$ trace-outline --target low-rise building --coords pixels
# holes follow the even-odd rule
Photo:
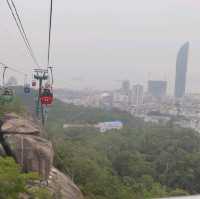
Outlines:
[[[104,122],[98,123],[95,127],[99,129],[101,133],[102,131],[102,133],[105,132],[106,132],[110,130],[119,130],[123,128],[123,123],[120,121],[112,121],[110,122]]]

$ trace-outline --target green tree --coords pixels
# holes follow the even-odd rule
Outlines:
[[[45,188],[33,187],[35,188],[31,188],[33,189],[28,190],[28,193],[30,197],[30,199],[53,199],[53,197],[51,193]]]
[[[28,191],[26,186],[28,182],[29,181],[38,179],[38,175],[34,173],[30,173],[26,174],[21,173],[21,169],[19,165],[17,165],[13,159],[9,158],[4,158],[0,157],[0,198],[3,199],[16,199],[18,198],[20,193],[23,193]]]

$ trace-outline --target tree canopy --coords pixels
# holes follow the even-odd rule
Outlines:
[[[49,119],[47,125],[47,129],[55,147],[55,163],[57,167],[72,178],[80,187],[87,199],[131,199],[150,198],[168,196],[186,195],[200,193],[200,171],[198,166],[200,163],[200,135],[192,130],[180,128],[172,125],[161,126],[145,123],[135,118],[128,114],[116,110],[108,111],[74,106],[65,104],[57,101],[49,112]],[[63,123],[89,123],[93,124],[97,122],[111,120],[116,119],[123,121],[126,127],[119,131],[111,131],[103,134],[92,128],[76,128],[62,129]]]

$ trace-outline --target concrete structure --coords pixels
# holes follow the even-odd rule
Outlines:
[[[156,80],[152,80],[148,81],[148,93],[154,97],[159,98],[166,96],[167,88],[167,83],[166,81]]]
[[[143,86],[138,84],[136,85],[134,85],[132,90],[131,101],[131,105],[139,106],[139,105],[143,104],[144,90]]]
[[[129,95],[122,94],[120,91],[117,91],[113,93],[113,106],[114,108],[118,108],[120,110],[127,110],[129,103],[130,99],[129,101]]]
[[[174,94],[176,98],[180,98],[184,96],[185,95],[186,83],[187,68],[188,62],[189,44],[189,42],[186,42],[181,48],[178,53],[176,64],[176,74],[175,85],[175,89]]]
[[[103,133],[110,130],[119,130],[123,128],[123,123],[120,121],[113,121],[111,122],[102,122],[97,124],[96,127],[97,128]]]
[[[63,128],[65,129],[70,128],[87,128],[85,127],[90,128],[94,127],[94,125],[86,124],[63,124]]]
[[[121,89],[122,93],[128,95],[130,91],[130,81],[128,80],[124,80],[122,83],[122,88]]]

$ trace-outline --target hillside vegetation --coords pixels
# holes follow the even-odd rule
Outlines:
[[[4,151],[0,143],[0,199],[18,199],[22,198],[37,199],[49,199],[53,198],[46,188],[41,188],[38,186],[33,186],[34,184],[40,180],[39,174],[30,172],[31,173],[23,173],[21,168],[20,165],[16,164],[15,160],[14,159],[10,157],[6,157],[4,153],[1,153]],[[26,114],[26,110],[20,99],[16,96],[11,103],[0,103],[0,119],[5,115],[3,114],[8,113],[13,112],[22,115]]]
[[[11,103],[0,103],[0,117],[4,115],[5,113],[14,112],[18,114],[21,114],[25,112],[25,108],[22,104],[21,100],[17,97],[15,97]]]
[[[171,124],[167,126],[157,126],[146,124],[126,113],[115,110],[111,111],[105,111],[97,109],[79,107],[72,105],[68,105],[57,100],[49,111],[49,115],[47,125],[47,129],[55,147],[55,163],[57,167],[72,178],[80,187],[87,199],[136,199],[193,194],[200,193],[200,134],[189,129],[184,129],[175,127]],[[123,130],[117,131],[113,131],[103,134],[92,128],[86,128],[62,129],[63,123],[89,123],[93,124],[97,122],[115,120],[115,119],[124,121],[125,126]]]
[[[21,173],[21,169],[19,165],[18,166],[12,158],[4,158],[0,157],[0,198],[3,199],[18,199],[26,197],[26,198],[33,199],[54,199],[46,189],[37,187],[38,186],[32,187],[28,186],[32,181],[32,184],[35,180],[39,180],[39,178],[38,174],[34,173],[30,173],[24,174],[26,173]]]

